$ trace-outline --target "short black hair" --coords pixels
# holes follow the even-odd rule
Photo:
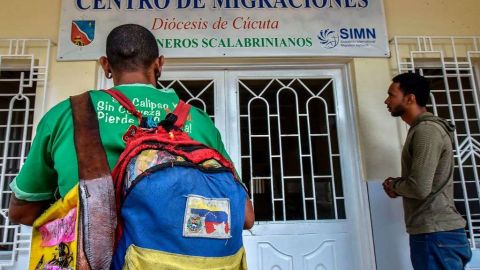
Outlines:
[[[392,80],[395,83],[399,83],[399,87],[401,91],[402,91],[404,95],[412,94],[416,97],[416,101],[419,106],[425,107],[429,100],[430,86],[428,80],[424,77],[416,73],[403,73],[394,77]]]
[[[149,30],[142,26],[134,24],[124,24],[113,29],[108,35],[106,43],[106,53],[109,63],[113,70],[122,72],[123,71],[134,71],[146,69],[148,67],[159,57],[159,50],[154,35]]]

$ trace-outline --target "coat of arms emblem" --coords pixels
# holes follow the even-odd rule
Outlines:
[[[87,46],[93,41],[95,32],[95,21],[93,20],[74,20],[73,22],[72,20],[71,33],[71,42],[76,45],[79,46]]]

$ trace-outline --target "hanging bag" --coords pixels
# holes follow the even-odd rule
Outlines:
[[[30,261],[29,270],[83,270],[87,269],[100,270],[109,270],[113,253],[114,235],[116,224],[115,195],[112,179],[106,156],[100,137],[97,117],[88,92],[70,98],[74,125],[74,140],[78,163],[79,183],[68,192],[65,197],[58,200],[43,213],[33,224]]]

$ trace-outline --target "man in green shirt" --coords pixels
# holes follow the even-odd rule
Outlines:
[[[454,163],[452,147],[454,132],[454,126],[446,121],[427,112],[426,107],[430,91],[428,82],[424,77],[414,73],[406,73],[395,76],[388,90],[388,96],[385,102],[391,115],[395,117],[401,117],[410,127],[402,152],[401,163],[402,172],[401,177],[394,178],[390,177],[384,181],[384,190],[391,199],[402,195],[407,231],[410,235],[410,256],[414,270],[441,269],[447,269],[452,270],[463,269],[472,255],[464,229],[465,221],[455,208],[453,197],[453,181]]]
[[[20,172],[10,186],[13,192],[9,210],[9,219],[15,222],[31,226],[34,221],[51,202],[59,196],[63,196],[78,183],[78,174],[77,159],[74,143],[72,114],[69,100],[65,100],[49,110],[40,122],[27,159]],[[164,60],[163,56],[159,56],[158,48],[154,36],[146,29],[140,26],[131,24],[118,27],[111,40],[107,40],[107,57],[101,57],[100,62],[108,79],[112,78],[116,89],[126,95],[143,115],[152,117],[156,122],[164,119],[167,114],[173,111],[179,99],[175,92],[171,89],[158,89],[154,87],[160,75]],[[122,136],[132,124],[138,126],[138,120],[108,94],[101,91],[91,91],[90,95],[97,114],[101,139],[108,161],[110,168],[113,168],[125,146]],[[207,114],[201,110],[192,107],[184,129],[192,139],[196,140],[215,149],[228,158],[220,134]],[[253,224],[253,210],[249,199],[246,203],[247,212],[245,227],[250,228]]]

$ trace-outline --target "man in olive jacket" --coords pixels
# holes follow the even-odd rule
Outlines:
[[[441,269],[446,269],[450,270],[463,269],[471,257],[471,252],[464,228],[466,223],[454,206],[453,195],[453,183],[454,161],[452,147],[454,132],[454,126],[443,119],[435,116],[427,111],[425,106],[428,100],[430,91],[428,81],[423,77],[414,73],[405,73],[394,77],[388,91],[388,96],[384,103],[393,117],[401,117],[410,127],[401,155],[401,177],[394,178],[390,177],[385,180],[383,184],[386,194],[392,198],[402,195],[407,232],[410,234],[410,256],[414,270]]]

